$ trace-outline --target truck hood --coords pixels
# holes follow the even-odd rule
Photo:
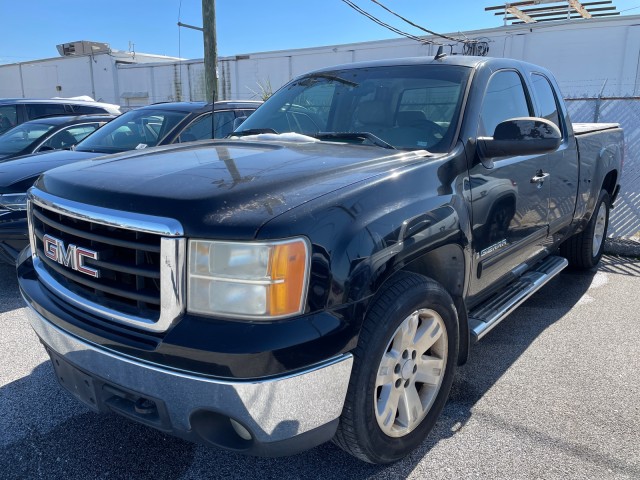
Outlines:
[[[5,162],[0,163],[0,193],[21,193],[26,191],[42,172],[74,162],[103,155],[102,154],[64,150],[58,150],[58,151],[42,153],[19,157]]]
[[[425,151],[408,152],[366,146],[314,141],[304,143],[228,140],[158,148],[80,162],[49,171],[38,180],[36,187],[53,195],[85,204],[176,219],[182,224],[186,235],[228,239],[252,239],[261,225],[286,211],[330,192],[424,159],[429,153]]]

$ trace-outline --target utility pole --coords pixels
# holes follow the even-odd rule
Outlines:
[[[203,35],[204,43],[204,60],[205,72],[206,98],[209,103],[217,100],[217,50],[216,35],[215,12],[215,0],[202,0]]]

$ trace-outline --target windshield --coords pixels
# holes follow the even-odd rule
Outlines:
[[[237,135],[266,132],[294,132],[311,136],[324,140],[384,146],[400,149],[426,149],[432,152],[447,152],[451,146],[470,69],[465,67],[436,65],[410,65],[338,70],[307,75],[293,81],[278,91],[236,130]]]
[[[38,123],[32,124],[25,123],[17,126],[0,136],[0,153],[5,155],[17,153],[33,144],[43,137],[47,132],[54,128],[54,125]]]
[[[190,112],[146,108],[138,110],[133,110],[123,114],[105,125],[82,141],[76,146],[76,150],[103,153],[117,153],[135,149],[141,149],[158,145]]]

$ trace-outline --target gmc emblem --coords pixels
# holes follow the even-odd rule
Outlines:
[[[46,257],[62,265],[95,278],[99,278],[100,272],[96,269],[84,265],[84,259],[87,258],[98,260],[98,252],[71,244],[66,249],[63,241],[47,234],[43,236],[44,252]]]

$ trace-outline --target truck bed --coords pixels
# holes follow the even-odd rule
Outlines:
[[[573,128],[575,136],[583,135],[599,131],[614,129],[621,126],[617,123],[572,123]]]

